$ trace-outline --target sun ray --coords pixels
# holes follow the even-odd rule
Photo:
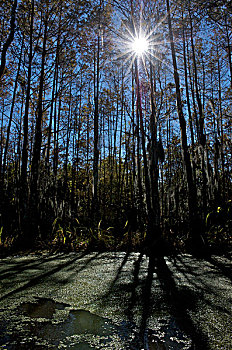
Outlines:
[[[147,59],[151,62],[153,66],[155,66],[155,62],[158,61],[163,64],[170,70],[172,70],[172,65],[167,62],[162,58],[161,58],[153,52],[154,53],[150,52],[149,51],[149,56],[147,53],[146,55]],[[150,58],[152,57],[153,59]]]

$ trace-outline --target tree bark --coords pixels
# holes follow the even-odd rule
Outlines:
[[[46,46],[47,41],[47,37],[48,19],[46,13],[44,24],[44,32],[42,52],[42,57],[41,68],[39,89],[38,106],[38,114],[36,119],[35,134],[35,138],[33,150],[33,155],[31,169],[31,175],[30,198],[30,210],[32,214],[31,220],[32,226],[32,231],[29,238],[28,236],[29,243],[33,243],[34,238],[40,233],[39,212],[39,200],[40,202],[39,193],[39,182],[40,162],[40,158],[42,139],[42,129],[43,107],[44,80],[45,70]]]
[[[22,57],[22,53],[23,45],[21,47],[18,65],[18,67],[15,80],[13,95],[12,100],[10,113],[9,117],[9,121],[7,129],[7,135],[5,148],[3,162],[3,170],[2,174],[3,180],[2,182],[4,183],[5,169],[6,171],[7,156],[9,143],[11,126],[12,122],[13,115],[15,103],[16,93],[17,89],[18,81],[20,70]]]
[[[31,3],[30,29],[29,46],[28,74],[27,79],[26,99],[25,104],[25,108],[23,120],[23,138],[22,161],[21,167],[20,188],[20,204],[21,214],[22,231],[26,231],[26,224],[27,226],[26,219],[26,214],[28,203],[28,180],[27,176],[28,154],[28,128],[29,112],[30,104],[31,82],[32,69],[33,51],[33,47],[34,13],[34,0],[32,0]]]
[[[96,62],[94,63],[96,70],[94,74],[94,129],[94,149],[93,170],[93,201],[92,205],[93,213],[94,218],[97,219],[98,215],[97,216],[98,206],[98,173],[99,151],[99,89],[100,67],[100,35],[98,32],[97,43],[97,51],[95,60]]]
[[[183,113],[181,96],[179,76],[177,66],[172,27],[170,12],[169,0],[166,0],[167,8],[167,15],[169,31],[169,38],[170,40],[172,57],[174,72],[173,71],[174,76],[176,91],[176,96],[177,108],[181,133],[181,140],[185,170],[187,180],[188,190],[188,197],[189,219],[189,230],[192,240],[192,249],[195,251],[200,249],[201,235],[201,229],[199,226],[199,222],[197,214],[197,198],[196,187],[193,181],[193,177],[191,164],[187,140],[186,123],[185,118]]]
[[[10,32],[8,37],[6,41],[3,46],[1,57],[0,72],[0,81],[2,77],[4,75],[6,63],[6,57],[7,51],[9,48],[14,38],[15,30],[16,24],[15,26],[16,14],[17,4],[17,0],[14,0],[13,6],[12,7],[10,25]]]

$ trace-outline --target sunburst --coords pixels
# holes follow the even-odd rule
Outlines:
[[[146,38],[144,37],[135,37],[133,42],[132,43],[132,49],[137,56],[140,56],[144,54],[148,51],[149,48],[149,44]]]
[[[165,65],[170,69],[171,69],[170,65],[167,58],[164,54],[165,53],[168,41],[167,38],[163,38],[163,30],[160,28],[167,17],[165,15],[159,22],[155,24],[150,20],[146,22],[142,19],[142,15],[136,24],[134,18],[130,19],[122,20],[118,19],[121,23],[121,29],[115,31],[116,37],[115,39],[117,54],[116,53],[117,60],[122,60],[122,64],[128,66],[128,73],[136,60],[137,60],[138,64],[142,63],[142,65],[146,66],[146,62],[150,62],[152,65],[156,65],[158,61],[159,62]]]

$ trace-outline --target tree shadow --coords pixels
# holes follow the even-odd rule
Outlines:
[[[219,261],[213,257],[211,256],[209,257],[207,257],[206,260],[207,261],[218,269],[220,270],[220,272],[232,282],[232,263],[228,264],[228,266],[224,263]]]
[[[209,277],[209,272],[205,272],[205,274],[202,273],[200,274],[193,270],[194,267],[189,265],[184,261],[183,257],[180,256],[175,258],[183,266],[179,266],[175,265],[176,269],[177,267],[178,272],[181,272],[184,277],[189,285],[190,285],[198,291],[199,295],[204,301],[205,304],[221,313],[222,312],[223,313],[230,314],[229,310],[228,310],[220,305],[216,305],[216,299],[218,296],[217,291],[212,289],[212,285],[208,284],[206,279],[205,276]],[[208,300],[207,299],[206,295],[210,295],[214,301],[214,304],[212,301]],[[215,272],[210,272],[214,274],[213,275],[212,278],[215,279]],[[194,275],[194,278],[190,278],[193,277]],[[204,263],[203,261],[202,264]]]
[[[82,262],[81,260],[77,267],[76,265],[75,267],[71,264],[66,267],[67,277],[63,279],[57,279],[57,283],[60,283],[65,284],[69,283],[77,278],[77,274],[82,271],[93,261],[97,260],[100,255],[100,253],[98,252],[92,253],[91,256],[89,252],[86,252],[85,254],[81,256],[81,259],[85,257],[87,258],[87,260]]]
[[[128,302],[128,307],[126,311],[126,315],[130,323],[131,321],[132,325],[134,321],[133,318],[133,310],[134,306],[136,303],[137,299],[136,290],[139,285],[139,276],[140,266],[142,261],[143,255],[141,252],[137,260],[136,259],[134,263],[133,278],[132,283],[130,286],[131,296]]]
[[[33,269],[39,267],[43,264],[51,261],[56,260],[62,259],[65,255],[63,252],[62,254],[43,257],[41,259],[41,257],[35,260],[36,259],[31,260],[31,259],[25,261],[19,262],[14,262],[12,267],[6,268],[4,269],[6,270],[1,270],[1,274],[0,279],[1,280],[8,278],[9,278],[13,275],[17,274],[21,272],[29,269]]]
[[[117,282],[121,274],[123,268],[126,264],[128,260],[130,253],[128,252],[127,251],[118,269],[114,279],[113,280],[109,288],[107,294],[106,292],[106,296],[111,293],[112,289],[113,291],[114,286]]]
[[[72,259],[58,265],[58,267],[56,264],[56,267],[52,268],[48,271],[42,273],[37,276],[32,278],[22,286],[18,287],[11,291],[0,297],[0,301],[1,301],[8,298],[9,297],[27,289],[34,286],[39,283],[45,278],[49,277],[58,272],[71,265],[78,260],[83,258],[88,253],[84,252],[80,255],[76,256]],[[79,270],[80,270],[84,269],[87,264],[92,260],[96,258],[96,256],[100,253],[96,253],[96,254],[88,259],[83,266],[81,266]],[[44,266],[44,269],[46,269],[46,266]]]
[[[124,266],[127,264],[130,259],[133,259],[133,256],[130,257],[131,253],[130,252],[126,252],[119,266],[116,271],[116,273],[113,279],[107,288],[106,292],[101,296],[100,301],[97,297],[96,302],[98,301],[100,306],[103,307],[105,305],[110,303],[112,306],[112,302],[111,298],[113,294],[115,296],[114,301],[117,302],[117,297],[121,298],[122,294],[129,291],[133,293],[134,288],[131,286],[135,284],[133,280],[132,284],[128,282],[124,283],[120,280]],[[131,276],[132,275],[128,273],[128,270],[126,270],[124,276],[121,278],[126,277],[126,278]],[[129,318],[130,310],[129,312],[127,309],[126,315],[128,315],[128,320]],[[137,260],[134,262],[134,266],[136,264]],[[140,257],[139,257],[138,261],[141,261]],[[118,257],[115,259],[117,260],[120,258]],[[128,303],[130,304],[130,299]],[[139,271],[139,267],[138,265],[138,269]],[[132,274],[134,275],[134,271]]]
[[[197,326],[195,325],[193,321],[189,315],[189,311],[194,310],[196,305],[196,298],[197,296],[194,291],[187,287],[186,286],[181,288],[177,287],[175,280],[164,258],[160,256],[156,261],[156,271],[157,275],[162,287],[165,294],[165,298],[170,308],[170,313],[175,319],[180,329],[193,340],[193,349],[202,349],[206,350],[209,349],[208,341]]]
[[[118,305],[118,300],[124,298],[126,294],[131,294],[126,304],[124,311],[126,318],[126,326],[130,331],[134,338],[131,342],[131,349],[167,349],[171,348],[176,349],[182,349],[190,339],[193,343],[192,349],[202,349],[206,350],[209,348],[208,343],[201,332],[189,316],[188,311],[194,311],[199,293],[195,293],[191,288],[186,287],[178,288],[175,282],[174,277],[166,264],[165,259],[161,257],[157,259],[149,258],[148,262],[143,260],[144,255],[142,252],[136,259],[133,264],[133,270],[127,271],[127,274],[132,271],[132,279],[123,281],[117,283],[122,268],[125,264],[127,257],[125,256],[111,285],[110,289],[104,296],[101,301],[102,305],[114,302]],[[158,318],[155,321],[155,328],[151,330],[150,320]],[[178,339],[179,344],[170,338],[174,335]],[[112,295],[117,298],[112,299]],[[153,346],[151,340],[154,341]],[[162,294],[161,298],[159,293]],[[164,314],[163,307],[165,308]]]
[[[144,335],[146,334],[147,324],[148,320],[151,315],[152,305],[153,304],[152,299],[152,289],[153,277],[155,266],[155,260],[151,258],[149,258],[148,270],[147,275],[144,286],[143,285],[142,298],[142,314],[141,321],[139,329],[139,338],[140,346],[143,347],[145,342]]]

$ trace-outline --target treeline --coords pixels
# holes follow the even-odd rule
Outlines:
[[[0,72],[0,197],[0,246],[32,246],[39,241],[75,248],[91,245],[107,248],[130,247],[137,249],[145,245],[151,250],[159,250],[165,245],[182,249],[200,250],[210,246],[226,249],[231,247],[232,193],[231,173],[232,133],[231,111],[232,93],[232,8],[227,1],[175,1],[128,0],[123,2],[100,0],[87,1],[41,0],[0,0],[0,37],[1,61]],[[148,39],[149,50],[139,57],[131,49],[131,42],[140,29]]]

